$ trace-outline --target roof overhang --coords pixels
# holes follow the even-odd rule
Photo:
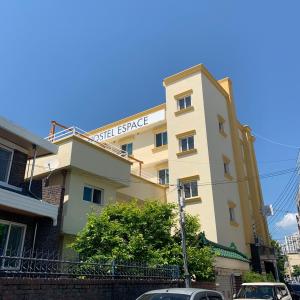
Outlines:
[[[35,199],[24,195],[19,194],[15,192],[0,188],[0,206],[4,207],[11,211],[15,210],[26,214],[43,217],[47,217],[53,219],[53,226],[57,225],[58,210],[58,206],[48,203],[44,201]]]
[[[29,156],[33,156],[33,145],[37,145],[37,156],[41,156],[49,154],[56,154],[58,150],[58,147],[52,143],[40,137],[33,134],[27,130],[11,122],[0,116],[0,136],[5,139],[9,140],[11,142],[20,146],[28,151]]]

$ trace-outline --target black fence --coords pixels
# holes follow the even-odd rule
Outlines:
[[[19,256],[5,255],[0,255],[0,277],[21,277],[44,278],[78,278],[82,279],[87,278],[109,278],[140,279],[138,278],[176,280],[180,278],[179,266],[151,266],[141,263],[109,261],[111,262],[87,261],[71,261],[58,259],[53,256],[39,255],[31,253],[31,255],[23,255]]]

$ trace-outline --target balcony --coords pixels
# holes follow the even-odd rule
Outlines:
[[[0,208],[5,211],[14,212],[24,214],[51,218],[54,226],[57,224],[58,206],[50,204],[44,201],[36,199],[23,191],[17,191],[6,187],[0,186]]]

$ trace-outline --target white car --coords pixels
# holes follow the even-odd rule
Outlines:
[[[246,283],[242,284],[241,288],[237,294],[238,295],[234,295],[234,299],[257,299],[288,300],[292,300],[290,293],[285,284],[276,282],[260,282],[256,283]]]
[[[166,289],[154,290],[147,292],[136,299],[139,300],[224,300],[224,298],[222,294],[216,291],[203,289],[189,288],[169,288],[171,289]]]

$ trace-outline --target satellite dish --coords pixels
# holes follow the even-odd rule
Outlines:
[[[56,159],[53,159],[46,161],[44,164],[45,169],[48,171],[52,171],[58,168],[59,164],[59,161]]]

